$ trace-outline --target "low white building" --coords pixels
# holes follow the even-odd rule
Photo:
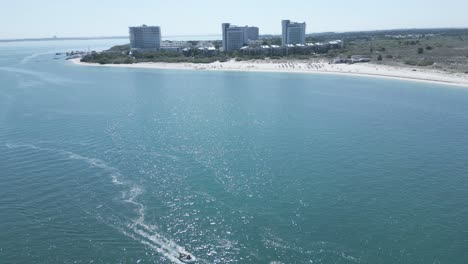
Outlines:
[[[184,41],[162,41],[160,49],[164,51],[182,52],[184,48],[190,47],[191,46],[188,42]]]

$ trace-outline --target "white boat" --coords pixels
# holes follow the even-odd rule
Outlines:
[[[191,264],[196,263],[196,261],[194,257],[189,254],[181,253],[179,253],[178,260],[184,263]]]

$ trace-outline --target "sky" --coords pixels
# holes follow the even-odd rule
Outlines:
[[[221,23],[228,22],[237,25],[259,26],[261,34],[280,34],[282,18],[307,23],[307,33],[411,28],[468,27],[468,0],[332,0],[295,0],[291,1],[267,0],[238,0],[234,1],[202,0],[90,0],[0,0],[0,39],[21,38],[74,37],[123,36],[128,35],[128,26],[134,26],[143,24],[161,26],[163,36],[221,35]]]

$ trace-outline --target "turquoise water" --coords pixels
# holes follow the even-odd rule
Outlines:
[[[468,263],[468,89],[399,81],[326,75],[177,71],[84,67],[53,59],[55,52],[89,48],[98,50],[118,43],[114,41],[0,43],[0,263],[178,263],[174,256],[179,251],[189,252],[203,263]]]

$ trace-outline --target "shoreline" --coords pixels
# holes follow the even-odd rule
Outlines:
[[[164,63],[160,62],[152,63],[120,64],[108,64],[102,65],[95,63],[89,63],[81,62],[79,58],[70,60],[75,64],[83,66],[104,67],[133,68],[149,69],[172,70],[189,70],[212,71],[251,72],[290,73],[317,74],[324,74],[345,75],[399,80],[420,82],[447,85],[461,87],[468,87],[468,74],[458,73],[449,73],[430,69],[426,69],[381,65],[365,63],[357,64],[330,64],[323,61],[306,62],[302,61],[273,61],[269,60],[265,61],[242,61],[238,62],[233,60],[226,62],[216,62],[208,64],[180,63]]]

